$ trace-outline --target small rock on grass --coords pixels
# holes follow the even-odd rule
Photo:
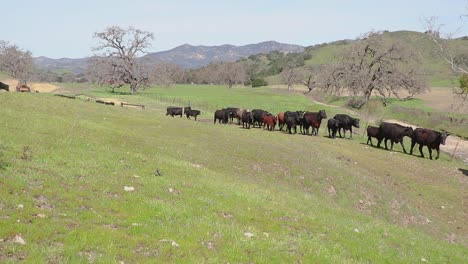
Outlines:
[[[124,186],[124,190],[128,192],[132,192],[136,189],[134,187],[130,186]]]
[[[25,240],[21,237],[21,234],[16,234],[13,239],[13,242],[17,244],[26,245],[26,244]]]
[[[251,238],[255,235],[249,232],[245,232],[244,235],[244,236],[248,238]]]

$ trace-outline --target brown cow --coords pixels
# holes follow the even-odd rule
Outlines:
[[[240,125],[242,120],[242,116],[244,112],[245,111],[249,111],[249,110],[241,108],[239,108],[236,113],[236,114],[235,118],[236,117],[238,121],[238,125]]]
[[[279,127],[279,129],[281,132],[284,126],[286,121],[285,117],[284,112],[279,112],[277,116],[278,125]]]
[[[263,121],[263,127],[264,129],[266,125],[268,127],[266,128],[270,131],[274,131],[277,122],[276,121],[276,117],[270,114],[268,114],[264,116]]]

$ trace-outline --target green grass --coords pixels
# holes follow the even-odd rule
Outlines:
[[[236,86],[230,89],[226,86],[214,85],[178,85],[169,87],[153,86],[132,96],[127,95],[128,89],[123,88],[119,93],[112,93],[105,89],[101,88],[96,88],[86,93],[90,95],[102,98],[114,98],[137,103],[141,103],[154,108],[159,109],[163,106],[171,105],[186,106],[190,105],[195,109],[201,109],[205,115],[209,114],[209,118],[212,118],[211,113],[217,110],[230,106],[251,109],[263,109],[275,114],[282,111],[291,110],[299,110],[316,111],[320,109],[324,109],[328,111],[333,111],[334,109],[313,104],[305,97],[300,94],[292,94],[286,91],[280,90],[273,90],[268,87],[253,88],[242,86]]]
[[[5,93],[0,95],[0,142],[2,146],[0,176],[0,239],[0,263],[15,263],[24,258],[24,263],[114,263],[121,261],[128,263],[218,263],[222,262],[291,263],[419,263],[423,257],[430,263],[462,263],[468,256],[463,197],[466,183],[458,168],[467,168],[459,161],[450,161],[444,153],[437,162],[402,154],[398,145],[394,153],[366,146],[360,137],[349,140],[331,140],[322,136],[312,137],[210,124],[165,116],[160,111],[127,109],[56,97],[45,94],[25,94]],[[177,96],[201,105],[206,102],[213,109],[209,94],[196,96],[189,85],[184,87],[151,89],[130,99],[152,101],[155,110],[160,99]],[[257,102],[261,106],[269,106],[263,101],[266,91],[259,89],[254,92],[232,89],[227,97],[220,93],[211,96],[221,104],[234,104],[241,98],[246,106]],[[304,100],[291,96],[273,97],[268,109],[280,109],[279,102],[288,107]],[[20,233],[27,245],[12,244],[11,238]],[[444,238],[453,233],[457,244],[449,244]],[[135,192],[124,192],[124,186],[135,186]],[[164,176],[154,176],[156,168],[162,172]],[[207,87],[205,92],[210,94],[215,87]],[[246,231],[255,235],[250,239],[245,236]],[[32,151],[23,153],[25,145]],[[170,241],[175,241],[180,247],[172,246]]]

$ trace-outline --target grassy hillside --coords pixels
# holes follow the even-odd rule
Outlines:
[[[466,220],[464,198],[467,182],[460,169],[468,169],[458,161],[450,162],[445,154],[438,162],[401,154],[398,146],[394,153],[366,146],[361,137],[350,140],[331,140],[322,136],[311,137],[264,131],[257,129],[245,130],[235,126],[215,125],[164,116],[163,106],[152,103],[152,110],[143,111],[102,105],[39,94],[2,93],[0,97],[0,214],[0,263],[15,263],[22,260],[27,263],[113,263],[121,261],[128,263],[218,263],[222,262],[291,263],[417,263],[424,261],[431,263],[461,263],[468,257]],[[284,96],[273,99],[268,110],[299,103],[297,98]],[[247,106],[256,99],[261,107],[264,96],[260,89],[257,95],[233,93],[232,97],[244,99]],[[14,242],[14,236],[24,238],[25,246]],[[231,104],[230,97],[223,97],[221,104]],[[124,186],[135,187],[133,192],[124,192]],[[154,175],[158,169],[163,176]]]
[[[397,31],[395,32],[387,32],[383,33],[384,37],[390,41],[401,41],[414,49],[422,57],[422,66],[432,87],[451,87],[456,86],[458,82],[455,77],[451,74],[449,65],[440,57],[433,43],[425,34],[412,31]],[[336,56],[342,52],[350,45],[350,41],[339,41],[330,43],[308,47],[306,52],[308,52],[311,58],[305,61],[305,65],[315,65],[326,64],[336,59]],[[449,45],[456,55],[459,54],[468,53],[468,40],[450,40]],[[269,77],[268,79],[271,84],[277,84],[281,79]]]

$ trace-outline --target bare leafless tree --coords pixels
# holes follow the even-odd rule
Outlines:
[[[247,81],[248,77],[244,64],[236,62],[218,62],[216,63],[212,63],[204,67],[191,71],[190,74],[192,80],[190,81],[197,83],[213,84],[226,85],[230,88],[234,85],[241,84]]]
[[[153,70],[152,70],[150,78],[151,82],[157,84],[162,85],[167,87],[178,82],[183,78],[184,72],[183,68],[176,64],[163,62],[156,65],[155,65]]]
[[[450,65],[451,69],[454,73],[461,74],[468,74],[468,68],[464,65],[460,64],[457,60],[457,56],[452,49],[448,45],[449,41],[456,33],[453,32],[449,33],[445,33],[441,32],[443,25],[438,23],[438,18],[434,16],[432,17],[422,19],[426,30],[425,32],[427,36],[431,39],[436,46],[439,52],[443,59]]]
[[[386,97],[394,96],[398,98],[410,98],[419,93],[425,92],[428,88],[421,66],[420,59],[414,50],[400,42],[391,41],[383,38],[382,34],[378,32],[370,32],[354,43],[340,55],[338,62],[326,68],[326,74],[321,74],[321,85],[323,90],[333,93],[340,93],[344,90],[348,91],[350,95],[362,97],[362,99],[356,107],[360,108],[367,103],[373,94],[379,95],[385,98]]]
[[[219,68],[218,71],[218,80],[220,84],[227,84],[230,89],[234,85],[241,84],[245,82],[247,79],[247,74],[245,69],[242,64],[233,62],[224,62],[226,63],[221,63]]]
[[[441,57],[450,67],[452,72],[460,78],[460,86],[454,89],[455,98],[461,102],[455,104],[455,110],[462,108],[468,99],[468,88],[464,80],[468,80],[468,56],[466,53],[456,54],[454,50],[449,46],[449,42],[458,32],[443,32],[443,25],[438,22],[438,17],[432,16],[433,17],[423,18],[423,25],[426,34],[432,41],[437,49],[438,53]],[[468,17],[468,1],[465,8],[467,13],[460,16],[460,20],[463,26],[465,25]]]
[[[283,83],[287,85],[288,91],[290,91],[295,83],[297,83],[301,81],[301,75],[300,70],[294,67],[287,67],[287,68],[283,70],[280,74]]]
[[[0,41],[0,69],[6,72],[15,78],[24,79],[28,79],[32,72],[33,68],[33,62],[32,55],[30,51],[23,51],[17,46],[4,41]]]
[[[320,84],[316,81],[319,79],[318,76],[325,66],[321,65],[309,65],[298,69],[300,70],[299,71],[299,77],[302,82],[306,87],[308,89],[304,94],[312,92]]]
[[[117,26],[107,27],[103,32],[97,32],[93,35],[100,41],[98,46],[93,48],[98,58],[93,59],[91,68],[100,65],[106,68],[102,72],[104,76],[100,76],[100,83],[106,83],[115,89],[125,84],[130,85],[131,94],[134,94],[138,89],[147,87],[149,83],[148,71],[145,66],[137,58],[145,53],[147,48],[151,46],[150,41],[154,38],[152,33],[131,27],[127,29],[123,29]]]

